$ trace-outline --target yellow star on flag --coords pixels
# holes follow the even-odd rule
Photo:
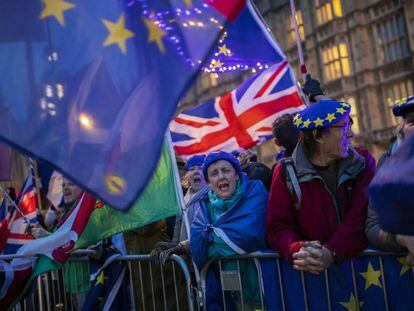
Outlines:
[[[294,122],[294,125],[297,126],[298,126],[303,122],[301,118],[297,118]]]
[[[401,257],[397,258],[397,260],[402,266],[400,273],[400,277],[401,276],[405,273],[411,269],[411,265],[406,261],[406,257]]]
[[[336,112],[342,114],[342,115],[347,111],[343,108],[336,108]]]
[[[103,269],[99,275],[98,275],[96,280],[97,280],[95,285],[101,284],[104,285],[104,283],[107,278],[104,274],[104,273]]]
[[[350,298],[348,302],[341,302],[339,303],[349,311],[356,311],[358,310],[363,306],[364,302],[359,302],[359,306],[358,308],[357,302],[353,293],[351,293]]]
[[[45,6],[43,10],[40,15],[40,19],[44,19],[51,16],[54,16],[61,25],[64,26],[65,24],[64,15],[64,11],[74,8],[75,6],[74,4],[66,2],[62,0],[41,0],[45,5]]]
[[[221,68],[223,65],[223,63],[218,60],[212,60],[211,64],[213,67],[214,68]]]
[[[374,270],[370,262],[368,264],[367,271],[365,272],[360,272],[360,275],[366,280],[365,285],[365,290],[367,290],[372,284],[381,288],[382,287],[381,283],[379,279],[381,275],[381,271],[379,270]]]
[[[184,3],[187,8],[191,8],[192,6],[192,0],[183,0]]]
[[[323,126],[323,121],[325,120],[323,120],[318,117],[318,118],[313,121],[313,122],[315,125],[316,126]]]
[[[103,19],[102,21],[109,32],[108,36],[103,44],[104,46],[108,46],[113,44],[117,44],[123,54],[126,54],[126,40],[135,36],[133,32],[125,28],[125,18],[123,14],[121,15],[116,23]]]
[[[326,120],[330,123],[337,118],[335,117],[334,113],[328,113],[326,118],[324,119]]]
[[[303,128],[305,128],[309,127],[309,126],[311,123],[312,122],[308,119],[304,121],[303,124]]]
[[[142,19],[148,30],[149,31],[148,42],[156,42],[157,45],[159,50],[163,53],[165,53],[164,43],[163,45],[162,39],[167,33],[158,26],[158,22],[156,20],[155,22],[150,19],[149,19],[142,15]]]
[[[218,55],[222,54],[226,56],[230,55],[231,51],[227,48],[225,44],[221,46],[219,46],[219,50]]]

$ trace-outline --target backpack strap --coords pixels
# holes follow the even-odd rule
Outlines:
[[[296,211],[297,209],[298,211],[301,205],[302,195],[298,179],[297,178],[296,174],[293,160],[290,158],[285,158],[282,163],[282,167],[283,167],[286,184],[287,187],[292,198],[293,201],[294,197],[295,193],[297,198],[298,199],[296,203],[294,203]]]

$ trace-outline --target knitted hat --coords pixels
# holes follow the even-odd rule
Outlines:
[[[188,159],[188,160],[185,167],[186,171],[188,172],[192,166],[202,166],[204,162],[205,156],[206,155],[195,155]]]
[[[394,115],[396,116],[400,116],[404,118],[406,117],[408,113],[413,112],[414,112],[414,96],[409,96],[411,97],[405,98],[395,103],[392,109]]]
[[[294,125],[300,130],[303,131],[316,129],[328,127],[333,124],[343,119],[349,115],[351,107],[348,103],[335,100],[321,100],[309,106],[295,115],[293,121]]]
[[[239,162],[237,158],[230,153],[224,152],[225,151],[221,151],[219,152],[211,153],[207,155],[204,161],[202,168],[203,173],[207,181],[207,171],[209,166],[215,162],[220,161],[218,160],[223,160],[227,161],[231,163],[235,170],[237,175],[241,172],[241,167]]]

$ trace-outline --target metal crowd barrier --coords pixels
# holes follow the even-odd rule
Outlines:
[[[126,255],[118,257],[116,261],[123,261],[127,263],[129,280],[128,293],[130,310],[194,310],[195,304],[190,271],[184,259],[175,255],[170,256],[168,261],[162,266],[152,263],[150,255]],[[91,285],[89,266],[89,257],[84,256],[95,252],[88,250],[75,251],[72,257],[65,263],[64,267],[58,270],[47,272],[39,276],[31,293],[14,307],[13,311],[37,310],[41,311],[58,310],[81,310]],[[0,257],[1,260],[10,260],[18,256],[9,255]],[[138,289],[133,285],[139,284]],[[159,279],[159,283],[154,281]]]
[[[184,259],[173,254],[164,265],[160,266],[151,262],[150,255],[130,255],[118,257],[117,260],[126,262],[128,267],[130,310],[195,310],[193,309],[204,310],[206,305],[207,273],[213,267],[219,271],[220,293],[224,303],[229,294],[237,298],[236,309],[241,310],[266,310],[263,283],[258,281],[259,300],[254,304],[246,303],[243,290],[245,286],[243,285],[240,267],[247,261],[254,262],[258,275],[262,274],[258,260],[269,259],[274,259],[277,267],[277,275],[275,281],[279,284],[281,301],[279,310],[289,310],[286,294],[288,289],[281,272],[281,266],[286,264],[277,253],[252,253],[244,255],[228,257],[209,261],[200,273],[200,279],[197,284],[193,282],[190,270]],[[14,307],[15,311],[38,310],[42,311],[57,310],[81,310],[91,284],[88,277],[90,273],[87,266],[90,257],[84,256],[94,251],[85,250],[75,252],[76,256],[71,257],[65,268],[45,273],[39,276],[31,294]],[[385,310],[391,310],[387,295],[387,286],[384,276],[383,256],[405,256],[401,253],[390,253],[375,251],[364,251],[357,258],[374,257],[379,260],[380,270],[383,282],[384,302]],[[307,289],[314,284],[307,283],[308,274],[300,272],[299,286],[301,287],[301,292],[296,299],[303,301],[304,309],[309,311],[311,297]],[[333,299],[329,277],[329,269],[322,272],[326,290],[323,298],[327,300],[327,310],[335,309],[332,305]],[[355,310],[359,310],[360,305],[357,286],[357,273],[352,260],[350,261]],[[224,269],[226,263],[232,261],[234,265],[232,270]],[[14,258],[10,256],[0,256],[2,260]],[[227,310],[225,302],[220,308]],[[410,273],[414,273],[413,269],[408,268]],[[253,288],[254,283],[248,286]],[[71,282],[67,281],[71,278]]]
[[[215,266],[218,271],[221,295],[221,310],[227,310],[226,301],[226,294],[231,293],[234,298],[236,292],[236,305],[237,310],[266,310],[263,284],[258,277],[257,289],[259,289],[260,299],[255,303],[249,304],[245,302],[243,291],[242,273],[240,269],[242,261],[249,261],[254,263],[258,276],[262,274],[259,261],[263,259],[274,259],[277,267],[277,276],[275,282],[279,282],[280,294],[280,310],[291,310],[286,303],[286,292],[288,289],[282,276],[281,269],[283,259],[276,253],[265,253],[257,252],[248,254],[209,260],[200,273],[199,289],[202,293],[204,304],[206,306],[207,276],[210,269]],[[383,305],[385,310],[397,309],[391,307],[387,298],[388,296],[384,270],[383,259],[384,256],[400,257],[407,255],[404,253],[393,253],[370,250],[366,250],[360,254],[355,258],[374,257],[378,258],[383,285],[382,289],[384,297]],[[360,310],[361,303],[358,298],[357,274],[355,268],[354,259],[349,261],[351,269],[353,293],[354,300],[348,310]],[[306,284],[306,280],[305,275],[310,276],[305,272],[298,272],[300,275],[301,297],[297,295],[296,299],[303,299],[304,310],[310,310],[308,287],[314,284]],[[330,269],[321,272],[324,278],[325,292],[327,304],[327,310],[337,309],[332,306],[332,298],[331,286],[329,278]],[[235,269],[224,269],[225,263],[232,261],[235,265]],[[414,287],[414,268],[405,268],[409,269],[413,276],[413,289]],[[255,284],[249,284],[250,287]]]

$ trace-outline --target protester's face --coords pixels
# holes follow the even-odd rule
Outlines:
[[[188,172],[187,174],[192,190],[195,192],[199,191],[206,183],[202,170],[202,166],[195,165],[190,167]]]
[[[345,119],[337,122],[331,125],[328,132],[323,135],[324,142],[322,145],[322,150],[330,159],[334,160],[346,158],[348,155],[349,149],[351,145],[350,139],[355,135],[352,129],[352,125],[348,116]]]
[[[405,137],[410,134],[410,133],[414,131],[414,112],[409,112],[405,118],[404,117],[404,122],[402,130],[403,132],[404,137]]]
[[[219,197],[223,199],[227,199],[231,197],[234,193],[236,189],[238,177],[234,168],[231,163],[225,160],[220,160],[215,162],[208,167],[207,174],[212,191]]]
[[[71,203],[75,201],[78,197],[82,191],[82,189],[80,187],[73,183],[69,180],[64,178],[62,182],[62,189],[64,201],[66,203]]]

